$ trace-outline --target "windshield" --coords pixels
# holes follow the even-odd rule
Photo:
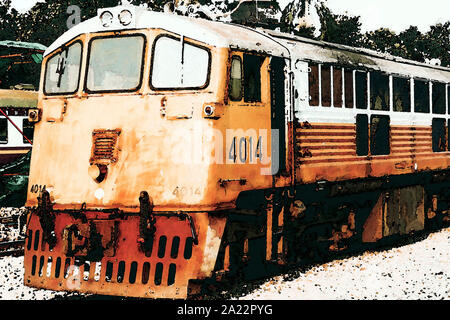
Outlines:
[[[152,72],[151,84],[153,88],[160,89],[175,89],[198,88],[204,87],[207,83],[208,79],[209,65],[209,51],[201,47],[190,44],[167,36],[164,36],[157,39],[154,48],[154,53],[152,67]]]
[[[91,92],[108,91],[134,91],[140,86],[142,75],[142,69],[145,39],[141,34],[137,36],[126,36],[110,38],[98,38],[93,40],[90,45],[90,53],[87,77],[87,90]]]
[[[44,90],[46,94],[69,94],[77,92],[79,82],[81,58],[82,46],[80,42],[76,42],[68,46],[62,48],[60,52],[48,59],[46,69]]]

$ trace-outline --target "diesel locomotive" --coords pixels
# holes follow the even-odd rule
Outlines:
[[[419,231],[431,224],[448,220],[450,145],[448,141],[450,88],[450,69],[411,61],[372,51],[311,40],[276,31],[178,16],[131,6],[98,9],[98,15],[68,30],[45,51],[37,109],[29,117],[35,128],[26,206],[29,210],[25,251],[25,285],[39,288],[136,297],[183,299],[198,292],[203,279],[219,278],[245,271],[255,278],[273,266],[290,264],[331,252],[339,252]]]

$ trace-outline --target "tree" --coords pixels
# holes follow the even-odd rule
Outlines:
[[[450,21],[443,24],[438,24],[431,26],[430,30],[423,36],[424,40],[423,49],[425,57],[429,59],[439,59],[442,66],[450,66]]]
[[[311,4],[313,0],[295,0],[291,2],[283,9],[280,21],[281,26],[280,28],[282,32],[293,33],[297,35],[302,36],[309,38],[314,38],[315,27],[309,26],[304,25],[299,27],[298,24],[301,19],[305,17],[306,13],[306,6]]]
[[[425,40],[423,35],[416,26],[410,26],[409,28],[399,33],[399,39],[401,43],[403,49],[398,55],[404,58],[413,60],[421,62],[425,61],[424,51],[425,53]]]
[[[11,0],[0,0],[0,40],[13,40],[17,38],[17,33],[15,27],[13,27],[17,25],[19,18],[19,13],[13,8],[11,8]]]
[[[374,31],[368,32],[364,35],[362,46],[376,51],[389,53],[393,55],[400,56],[405,56],[402,54],[404,51],[404,46],[401,42],[400,37],[393,31],[387,28],[381,28]]]
[[[361,27],[360,16],[335,15],[331,11],[324,3],[322,3],[316,7],[319,15],[321,26],[320,32],[321,30],[320,40],[330,42],[352,46],[361,46],[363,39],[361,32]]]

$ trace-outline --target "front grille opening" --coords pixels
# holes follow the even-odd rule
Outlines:
[[[158,286],[160,285],[162,281],[163,265],[162,263],[158,263],[156,264],[155,273],[154,284]]]
[[[163,258],[165,254],[167,239],[167,237],[165,236],[161,236],[159,240],[158,256],[159,258]]]
[[[66,258],[65,260],[64,269],[64,278],[67,279],[69,275],[70,263],[70,258]]]
[[[27,245],[27,250],[31,250],[33,234],[33,231],[32,230],[28,230]]]
[[[101,272],[102,264],[101,262],[97,262],[95,266],[94,275],[94,279],[97,283],[100,279],[100,276]]]
[[[37,256],[35,255],[33,255],[32,260],[31,275],[33,275],[34,276],[36,272],[36,270]]]
[[[40,230],[36,230],[35,234],[34,245],[33,247],[34,251],[37,251],[39,247],[39,246]]]
[[[90,270],[90,263],[91,262],[87,261],[84,263],[83,272],[83,279],[84,281],[88,281],[89,280]]]
[[[149,279],[150,269],[150,264],[149,262],[145,262],[143,265],[142,274],[142,284],[147,284]]]
[[[174,264],[170,264],[169,268],[168,277],[168,286],[173,285],[175,282],[176,269],[176,265]]]
[[[153,236],[152,238],[145,240],[148,242],[145,245],[145,251],[144,253],[146,257],[151,257],[153,246],[154,241]]]
[[[61,264],[61,259],[59,256],[56,261],[55,270],[55,278],[59,278],[60,274]]]
[[[171,258],[176,259],[178,255],[180,240],[181,239],[177,236],[175,236],[172,241],[171,254]]]
[[[39,266],[39,276],[42,277],[43,273],[43,269],[45,260],[44,256],[42,256],[40,257]]]
[[[47,264],[46,276],[49,277],[51,276],[51,272],[53,261],[52,257],[48,257]]]
[[[113,268],[113,263],[109,261],[108,260],[106,267],[105,280],[106,282],[110,282],[112,278]]]
[[[122,283],[124,278],[125,270],[125,263],[124,261],[120,261],[118,266],[117,281],[118,283]]]
[[[184,258],[187,260],[191,258],[192,256],[193,243],[193,239],[192,237],[188,237],[187,239],[186,237],[184,252]]]
[[[137,269],[138,265],[136,261],[133,261],[131,264],[130,268],[129,281],[130,284],[134,284],[136,280]]]

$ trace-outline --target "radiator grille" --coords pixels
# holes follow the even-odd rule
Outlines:
[[[93,138],[92,151],[90,161],[91,164],[108,164],[116,162],[118,159],[118,138],[120,134],[121,130],[94,130],[92,134]]]

